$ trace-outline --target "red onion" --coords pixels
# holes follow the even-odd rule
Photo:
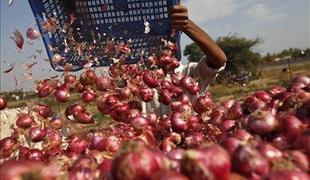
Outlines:
[[[294,139],[299,135],[302,133],[302,125],[303,125],[301,121],[296,117],[292,115],[288,114],[281,116],[279,120],[280,124],[280,131],[289,139]]]
[[[306,76],[299,76],[295,78],[294,78],[291,83],[291,87],[288,89],[292,90],[295,90],[302,89],[306,87],[310,84],[310,78]]]
[[[0,172],[0,179],[3,180],[13,180],[28,179],[26,178],[33,179],[57,179],[60,173],[60,172],[55,166],[47,165],[44,164],[40,162],[28,161],[22,161],[10,160],[1,164],[0,167],[1,171]]]
[[[114,89],[114,85],[110,79],[106,77],[102,76],[100,77],[98,77],[96,81],[96,88],[101,91],[107,91],[109,89]]]
[[[6,108],[7,106],[7,102],[5,98],[1,96],[0,97],[0,111]]]
[[[88,147],[90,143],[85,139],[81,137],[77,136],[73,136],[69,138],[68,145],[69,143],[68,147],[68,151],[70,152],[74,152],[79,154],[80,153],[84,152]]]
[[[310,178],[310,176],[306,173],[298,171],[274,171],[276,172],[271,172],[269,176],[265,179],[270,180],[298,180],[296,179],[301,180],[309,180]]]
[[[30,129],[29,134],[30,139],[34,142],[39,142],[43,140],[45,138],[46,132],[44,129],[38,127],[34,127]]]
[[[67,108],[65,112],[65,116],[70,120],[73,120],[73,116],[75,116],[80,112],[84,112],[86,111],[85,107],[81,104],[74,104],[68,107]]]
[[[190,179],[186,176],[176,171],[163,171],[162,173],[162,171],[157,173],[153,176],[152,176],[151,180],[168,180],[166,179],[173,180],[188,180]]]
[[[153,98],[153,93],[152,89],[148,88],[144,88],[139,90],[139,95],[142,101],[146,102],[150,102]]]
[[[87,70],[81,74],[80,79],[80,83],[85,86],[94,84],[96,82],[97,78],[95,72],[92,70],[89,69]]]
[[[269,170],[269,166],[268,161],[261,156],[259,152],[252,148],[247,146],[239,146],[238,148],[233,155],[232,159],[233,165],[234,170],[244,175],[248,176],[254,173],[260,176],[264,176],[268,174]]]
[[[250,133],[243,129],[239,129],[235,131],[234,130],[233,137],[234,137],[242,141],[247,141],[251,139],[252,138],[254,137],[250,134]]]
[[[71,86],[75,84],[77,79],[75,75],[69,74],[67,74],[64,79],[65,84],[67,84]]]
[[[284,87],[276,86],[274,87],[272,87],[268,92],[272,95],[270,96],[274,96],[280,93],[282,93],[286,91],[286,89]]]
[[[74,86],[76,91],[79,93],[85,92],[84,91],[84,87],[79,81],[74,85],[76,86]]]
[[[171,74],[171,82],[176,86],[180,86],[181,84],[181,80],[183,77],[184,76],[180,73],[175,73]]]
[[[15,150],[17,146],[17,142],[16,139],[15,139],[11,137],[7,137],[3,139],[1,139],[0,144],[0,159],[4,159],[10,157]]]
[[[218,145],[213,145],[208,145],[197,150],[190,150],[186,151],[182,159],[181,164],[181,171],[192,179],[209,179],[228,180],[231,168],[231,164],[229,154],[222,148]]]
[[[267,103],[266,105],[266,102],[253,96],[251,96],[246,99],[244,105],[245,103],[245,108],[251,113],[255,112],[255,111],[263,108],[266,107]],[[270,100],[265,100],[268,101]]]
[[[26,129],[32,126],[35,122],[33,117],[29,115],[24,113],[20,113],[18,116],[18,120],[17,118],[16,123],[17,127],[21,128]]]
[[[120,148],[122,149],[120,152],[115,158],[112,163],[111,175],[114,180],[133,179],[145,179],[150,178],[154,174],[163,170],[168,170],[169,166],[168,164],[168,159],[161,153],[150,148],[141,142],[127,142]]]
[[[233,155],[234,153],[241,143],[241,141],[236,138],[232,137],[228,137],[224,139],[221,143],[222,147],[224,147],[230,155]]]
[[[304,102],[303,106],[300,107],[296,109],[296,116],[302,120],[304,122],[309,124],[310,122],[310,101],[305,103]]]
[[[229,109],[227,115],[227,119],[229,119],[234,120],[239,118],[243,115],[243,111],[241,105],[241,103],[239,102],[235,102],[233,106]]]
[[[157,113],[148,113],[146,117],[146,121],[147,120],[149,125],[154,127],[156,124],[158,120],[158,118],[156,114]]]
[[[83,156],[80,156],[74,163],[71,168],[72,169],[81,169],[88,168],[92,170],[95,170],[97,166],[96,159],[91,156],[87,155]]]
[[[53,89],[53,87],[51,85],[47,84],[44,85],[38,89],[37,88],[37,93],[39,98],[43,98],[48,96],[52,93]]]
[[[107,97],[103,96],[100,96],[97,101],[97,108],[101,113],[105,114],[109,114],[120,102],[118,98],[116,96],[112,95],[107,95]]]
[[[47,148],[57,148],[61,146],[62,144],[62,138],[61,134],[57,131],[48,128],[47,130],[46,128],[46,137],[44,143],[46,144],[42,145]]]
[[[74,115],[74,118],[80,123],[85,124],[89,124],[94,123],[93,115],[91,113],[87,112],[78,111],[80,112],[76,112],[78,113]]]
[[[272,97],[268,92],[264,91],[258,91],[260,92],[255,92],[253,95],[253,96],[262,101],[266,103],[270,102],[272,99]]]
[[[122,89],[118,90],[118,98],[121,100],[125,100],[129,98],[132,94],[131,93],[131,89],[128,87],[123,87],[125,88],[120,88]]]
[[[110,172],[111,172],[112,164],[112,160],[110,159],[106,159],[104,160],[99,164],[98,168],[100,171],[100,177],[103,179],[107,178]]]
[[[29,160],[29,157],[31,152],[29,148],[23,146],[19,146],[19,151],[18,160]]]
[[[213,108],[213,102],[209,94],[205,94],[205,95],[199,97],[194,101],[193,105],[193,109],[198,113],[202,113]]]
[[[171,116],[171,125],[172,129],[176,131],[177,132],[183,132],[187,130],[188,129],[188,125],[186,121],[186,118],[184,117],[183,116],[180,112],[173,112]]]
[[[277,122],[275,116],[269,111],[262,110],[258,110],[251,114],[250,120],[249,122],[249,126],[252,131],[261,135],[265,135],[275,130],[277,126]]]
[[[147,119],[146,119],[142,116],[136,116],[138,117],[134,117],[133,120],[132,118],[130,123],[131,125],[135,130],[136,131],[140,132],[142,130],[147,127],[148,123]]]
[[[69,172],[68,179],[71,180],[86,180],[97,179],[96,174],[96,172],[89,168],[77,168],[73,169]]]
[[[64,120],[58,117],[54,117],[56,118],[52,118],[49,122],[49,126],[53,129],[57,130],[62,128],[64,124]]]
[[[229,131],[234,128],[234,127],[236,123],[234,120],[226,120],[222,122],[221,126],[221,130],[224,131]]]
[[[33,28],[31,26],[29,29],[28,27],[26,34],[29,39],[34,40],[40,38],[38,37],[42,37],[41,36],[40,32],[39,32]]]
[[[309,161],[307,156],[303,153],[300,151],[297,150],[289,152],[289,156],[288,158],[303,171],[307,172],[309,169]]]
[[[193,95],[197,94],[199,90],[199,88],[191,77],[187,76],[184,76],[181,80],[181,86],[187,91]]]
[[[70,97],[70,94],[68,90],[60,89],[61,90],[56,90],[54,94],[55,99],[59,102],[64,103],[68,101]]]
[[[96,96],[96,92],[93,90],[87,90],[89,91],[84,91],[82,96],[82,100],[87,103],[89,103],[95,100]]]
[[[304,151],[309,157],[310,155],[310,133],[308,132],[306,133],[305,133],[299,136],[296,139],[294,143],[295,143],[295,147],[299,149]]]
[[[145,72],[144,70],[143,77],[143,81],[151,88],[156,88],[159,84],[159,83],[155,74],[155,73],[148,70],[146,70]]]
[[[50,117],[52,114],[52,110],[48,105],[40,103],[41,104],[38,104],[34,105],[33,110],[37,112],[41,117],[46,118]]]
[[[165,89],[161,89],[160,93],[159,94],[159,99],[158,99],[160,103],[164,104],[165,105],[169,105],[171,103],[172,99],[172,94],[168,91],[170,90]]]
[[[270,144],[264,143],[260,143],[257,147],[257,149],[264,158],[270,162],[277,161],[275,160],[280,160],[283,156],[282,152],[281,151]]]
[[[197,147],[205,142],[205,138],[203,133],[199,132],[194,132],[187,134],[184,138],[184,142],[182,143],[186,146],[184,147],[191,148],[197,148]]]
[[[115,136],[108,136],[110,137],[106,137],[102,138],[98,144],[97,149],[101,151],[116,152],[119,148],[121,144],[121,143],[120,139]]]
[[[36,161],[43,161],[43,158],[44,156],[42,151],[37,149],[31,149],[30,152],[29,156],[29,160]]]

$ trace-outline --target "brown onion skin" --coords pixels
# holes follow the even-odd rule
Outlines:
[[[5,98],[1,96],[0,97],[0,111],[6,108],[7,106],[7,102]]]

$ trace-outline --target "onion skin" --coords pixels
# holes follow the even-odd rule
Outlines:
[[[0,111],[6,108],[7,106],[7,102],[5,98],[1,96],[0,97]]]

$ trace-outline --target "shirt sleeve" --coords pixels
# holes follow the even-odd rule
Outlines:
[[[215,69],[208,66],[206,59],[206,57],[203,57],[198,63],[196,62],[192,62],[185,66],[182,73],[191,77],[195,79],[197,79],[200,88],[202,92],[205,92],[208,88],[211,83],[215,80],[219,73],[220,72],[224,70],[226,66],[226,64],[220,68],[219,69]]]

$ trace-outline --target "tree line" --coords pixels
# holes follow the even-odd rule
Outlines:
[[[229,35],[222,37],[217,38],[216,42],[222,49],[226,54],[228,61],[226,65],[226,75],[230,75],[232,74],[239,75],[245,72],[250,72],[254,78],[260,76],[261,68],[262,64],[271,63],[277,60],[280,60],[287,57],[296,58],[303,56],[310,56],[310,49],[306,49],[304,50],[296,48],[292,48],[286,49],[278,53],[268,53],[264,56],[259,53],[255,51],[255,47],[263,42],[263,40],[260,36],[252,39],[242,37],[236,34],[229,34]],[[196,62],[200,60],[203,56],[202,52],[196,43],[191,43],[185,47],[184,54],[190,62]]]

